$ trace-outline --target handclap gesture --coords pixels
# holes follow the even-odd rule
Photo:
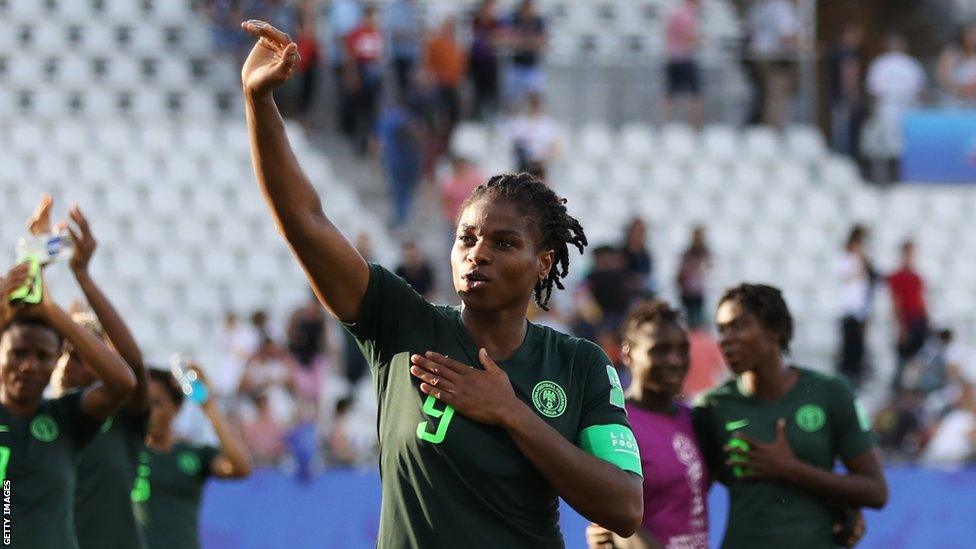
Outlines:
[[[281,85],[290,77],[298,63],[299,57],[297,46],[287,34],[265,22],[257,20],[248,20],[240,26],[251,35],[259,38],[243,65],[242,72],[242,82],[246,92],[254,96],[265,95]]]

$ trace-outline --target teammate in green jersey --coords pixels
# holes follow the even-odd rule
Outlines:
[[[145,447],[140,454],[137,475],[131,495],[137,520],[149,549],[195,549],[200,547],[198,521],[204,485],[208,477],[244,479],[251,473],[250,456],[244,444],[219,409],[206,376],[196,365],[190,365],[204,384],[209,398],[201,405],[218,437],[220,447],[190,444],[176,439],[171,426],[184,400],[184,394],[171,372],[149,369],[149,390],[152,409]]]
[[[2,539],[5,545],[35,549],[77,549],[73,516],[76,458],[98,429],[133,393],[136,381],[131,369],[90,330],[78,324],[50,298],[44,283],[44,293],[40,304],[11,306],[7,299],[0,300],[0,315],[4,328],[0,340],[0,469],[4,498]],[[81,391],[71,392],[54,399],[45,399],[43,395],[61,351],[64,339],[99,379]],[[23,281],[26,272],[24,264],[13,270],[3,284],[2,295],[7,296],[13,288],[8,282],[17,279]]]
[[[288,79],[298,59],[296,46],[288,36],[264,22],[248,21],[242,27],[259,39],[241,71],[255,172],[279,228],[305,270],[322,304],[352,331],[372,367],[379,405],[380,468],[383,490],[378,547],[562,547],[558,523],[558,496],[586,517],[626,537],[634,532],[642,519],[642,499],[639,454],[624,411],[624,394],[611,363],[597,345],[528,322],[525,314],[532,300],[542,308],[568,271],[570,245],[581,250],[587,244],[582,228],[551,189],[527,174],[497,176],[477,189],[462,207],[451,257],[454,286],[462,301],[461,308],[433,306],[387,269],[367,263],[324,214],[320,201],[292,153],[271,91]]]
[[[721,347],[735,378],[706,394],[695,411],[695,429],[713,476],[729,486],[730,510],[723,546],[730,549],[759,547],[799,549],[821,549],[849,543],[863,535],[863,524],[853,528],[848,539],[835,539],[838,514],[845,509],[880,508],[887,502],[887,488],[870,425],[845,379],[790,365],[784,360],[793,334],[793,320],[779,290],[765,285],[743,284],[725,292],[720,300],[716,318]],[[833,472],[836,460],[843,462],[846,472]]]
[[[124,406],[102,426],[101,432],[81,453],[78,460],[74,507],[76,536],[81,549],[138,549],[144,546],[132,510],[130,494],[135,476],[139,453],[146,435],[149,415],[148,385],[141,352],[126,324],[89,273],[88,265],[97,245],[86,218],[76,205],[69,214],[76,227],[67,227],[72,234],[75,250],[70,261],[71,269],[95,315],[72,315],[79,323],[91,329],[109,342],[134,372],[137,388]],[[52,383],[55,395],[62,395],[72,390],[84,389],[97,381],[95,373],[71,346],[66,346],[54,373]]]

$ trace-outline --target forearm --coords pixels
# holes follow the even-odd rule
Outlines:
[[[227,419],[220,411],[214,399],[210,398],[203,406],[203,409],[214,428],[221,446],[220,450],[233,467],[234,476],[243,477],[249,475],[251,467],[251,460],[250,455],[243,442],[230,425]]]
[[[131,369],[136,381],[136,388],[128,404],[129,409],[136,412],[143,412],[148,410],[148,382],[142,353],[133,335],[121,316],[101,289],[86,270],[75,271],[76,278],[89,304],[100,322],[105,333],[121,357]]]
[[[134,374],[117,353],[108,348],[93,332],[75,323],[60,307],[54,307],[52,311],[47,315],[47,319],[51,324],[74,348],[82,359],[94,372],[106,389],[121,400],[128,398],[135,387],[136,381]]]
[[[643,510],[641,487],[636,477],[612,464],[585,452],[567,440],[535,414],[522,402],[511,414],[503,425],[520,450],[542,474],[561,497],[582,515],[593,522],[624,536],[630,536],[638,526]]]
[[[798,461],[784,479],[789,483],[795,485],[814,495],[824,498],[836,504],[858,508],[863,507],[880,508],[885,504],[887,497],[887,489],[883,478],[876,478],[868,475],[851,472],[840,474],[825,470],[806,463]]]

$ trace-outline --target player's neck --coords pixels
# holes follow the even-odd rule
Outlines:
[[[20,401],[15,399],[9,394],[4,386],[0,385],[0,405],[3,405],[12,415],[20,417],[29,417],[33,415],[41,404],[41,400],[33,401]]]
[[[753,370],[743,373],[740,379],[740,387],[745,394],[765,400],[777,400],[786,395],[796,382],[797,376],[795,371],[791,370],[781,356],[777,354],[776,358],[761,364]]]
[[[524,309],[518,310],[497,311],[490,313],[477,313],[464,306],[461,313],[461,323],[468,332],[475,344],[480,348],[484,348],[488,351],[488,355],[496,362],[506,360],[515,354],[524,340],[528,327],[524,314]]]

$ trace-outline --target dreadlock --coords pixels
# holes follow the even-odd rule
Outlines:
[[[567,276],[569,264],[569,245],[573,245],[581,254],[588,242],[580,222],[569,214],[565,205],[567,200],[558,197],[545,183],[527,173],[495,175],[488,182],[477,187],[465,201],[459,211],[463,210],[476,201],[484,197],[504,199],[519,208],[523,214],[530,218],[531,226],[537,227],[540,235],[538,245],[539,249],[553,249],[555,262],[553,267],[544,279],[540,280],[534,287],[534,302],[542,309],[547,311],[554,284],[557,289],[564,289],[561,279]]]
[[[762,326],[767,329],[779,333],[779,346],[783,352],[788,352],[794,331],[794,321],[780,290],[770,285],[743,283],[726,290],[719,301],[719,306],[728,301],[736,301],[748,312],[754,315]]]
[[[666,301],[654,299],[640,301],[631,308],[621,325],[620,331],[621,341],[632,346],[636,344],[638,336],[638,330],[642,325],[647,324],[662,326],[682,326],[680,312],[673,308]]]

